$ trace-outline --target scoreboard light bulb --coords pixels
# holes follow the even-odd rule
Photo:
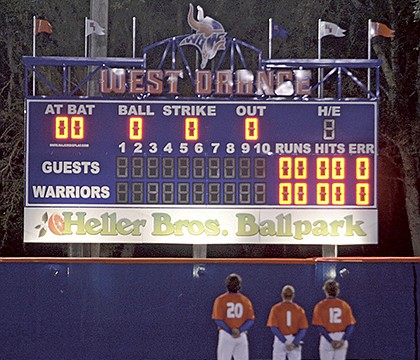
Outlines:
[[[199,135],[198,132],[198,118],[187,117],[186,119],[185,117],[185,140],[198,140]]]
[[[245,119],[245,140],[258,140],[259,138],[259,119],[255,117],[250,117]]]

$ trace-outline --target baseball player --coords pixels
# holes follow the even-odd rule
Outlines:
[[[287,360],[301,360],[301,349],[300,342],[305,335],[308,328],[308,321],[304,309],[295,303],[293,302],[295,295],[295,289],[290,284],[283,287],[281,294],[283,300],[272,307],[268,318],[267,325],[271,330],[274,336],[272,359],[275,360],[285,360],[287,355]]]
[[[212,318],[218,327],[219,334],[218,337],[217,360],[231,360],[232,356],[234,360],[248,360],[249,356],[247,330],[253,325],[255,317],[253,307],[251,301],[245,296],[239,292],[242,281],[240,276],[236,274],[230,274],[225,281],[227,292],[219,296],[215,299],[213,307]]]
[[[323,287],[326,297],[327,298],[317,303],[314,309],[312,324],[316,326],[321,335],[319,348],[320,360],[345,360],[348,348],[348,340],[354,329],[356,321],[349,303],[337,298],[340,291],[339,283],[333,280],[327,280]]]

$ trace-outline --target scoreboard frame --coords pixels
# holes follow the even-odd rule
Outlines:
[[[345,101],[329,100],[307,101],[271,101],[232,99],[129,100],[125,99],[66,99],[48,98],[26,100],[25,242],[163,243],[216,244],[236,243],[337,245],[348,244],[377,244],[377,129],[378,103],[374,101]],[[260,180],[220,180],[212,193],[221,192],[218,205],[209,204],[210,188],[201,188],[205,201],[176,203],[173,199],[165,203],[160,196],[156,202],[133,203],[116,200],[116,186],[110,185],[112,181],[131,186],[133,161],[126,153],[128,148],[145,140],[146,146],[151,152],[150,144],[155,143],[159,150],[153,154],[145,152],[136,157],[137,163],[167,159],[170,168],[179,162],[179,158],[188,159],[190,171],[196,171],[191,161],[204,162],[202,183],[208,185],[210,181],[209,161],[213,160],[219,167],[213,172],[221,179],[227,159],[244,159],[242,164],[264,163],[268,179]],[[359,153],[368,152],[365,158],[372,162],[369,183],[371,193],[367,204],[345,203],[330,204],[314,203],[313,199],[304,203],[274,203],[272,194],[282,183],[297,188],[303,183],[298,176],[287,173],[285,179],[280,178],[280,165],[283,158],[286,168],[295,163],[294,171],[308,159],[312,173],[319,158],[340,163],[336,168],[340,170],[348,158],[356,159]],[[252,189],[239,200],[237,192],[224,204],[221,199],[232,184],[235,188]],[[268,201],[252,203],[247,199],[254,198],[257,186],[265,183]],[[168,192],[179,189],[180,184],[198,183],[190,177],[187,181],[173,180]],[[328,128],[332,124],[345,128],[336,141],[328,140],[335,128]],[[165,183],[161,163],[159,175],[149,173],[158,187]],[[318,123],[322,120],[325,139],[313,130],[314,117]],[[173,135],[177,140],[170,146],[175,155],[165,156],[165,147]],[[228,144],[247,153],[228,153]],[[153,189],[144,187],[141,193],[150,195]],[[225,150],[212,156],[215,146],[211,144]],[[284,122],[285,131],[281,134],[278,122]],[[127,165],[127,169],[121,166],[119,175],[117,161]],[[232,136],[232,125],[241,135]],[[275,167],[276,178],[267,170]],[[101,141],[92,140],[94,136],[103,137]],[[256,174],[253,168],[243,172]],[[146,140],[151,127],[153,136]],[[157,127],[163,131],[158,139]],[[318,181],[322,184],[330,184],[329,178],[324,182]],[[356,124],[351,132],[351,120]],[[128,139],[123,139],[122,127]],[[334,189],[339,194],[344,188]],[[138,172],[150,171],[148,167]],[[253,131],[246,134],[247,127]],[[237,161],[233,166],[239,170]],[[117,173],[111,174],[109,168]]]

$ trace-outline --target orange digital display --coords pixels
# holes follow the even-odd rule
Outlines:
[[[307,158],[303,157],[296,157],[294,161],[294,172],[295,176],[293,176],[297,179],[307,179]]]
[[[341,180],[345,178],[345,158],[341,157],[335,157],[333,158],[332,159],[332,164],[331,168],[332,172],[332,179],[337,180]]]
[[[55,138],[59,140],[71,139],[75,140],[79,140],[84,139],[85,135],[85,126],[84,117],[78,116],[73,116],[69,118],[68,116],[57,116],[55,119]]]
[[[84,118],[79,116],[75,117],[71,117],[71,138],[74,139],[83,139],[84,137]]]
[[[317,183],[316,190],[317,188],[317,201],[316,201],[318,205],[329,205],[330,203],[330,184],[326,183]]]
[[[185,140],[198,140],[199,132],[198,126],[199,122],[198,118],[195,118],[189,117],[185,119]]]
[[[356,204],[359,205],[368,205],[369,203],[370,194],[369,193],[369,184],[363,183],[357,183],[356,186]]]
[[[294,190],[295,204],[298,205],[306,205],[308,201],[308,192],[307,187],[308,187],[307,183],[295,183]]]
[[[370,165],[371,159],[365,156],[361,157],[327,156],[324,155],[320,156],[280,156],[278,162],[278,178],[282,181],[289,181],[279,183],[279,205],[293,205],[299,206],[315,204],[322,206],[344,206],[348,205],[367,206],[373,205],[372,196],[370,192],[370,184],[366,182],[370,177]],[[362,184],[360,180],[366,180]]]
[[[69,134],[68,123],[68,117],[64,116],[57,116],[55,119],[55,138],[58,139],[68,139]]]
[[[292,204],[292,184],[290,183],[280,183],[279,186],[279,204],[284,205],[288,205]]]
[[[317,166],[316,171],[316,178],[322,180],[329,179],[330,177],[330,159],[326,157],[318,157],[316,161]]]
[[[254,117],[250,117],[252,118],[246,118],[245,121],[245,140],[258,140],[259,136],[259,119]]]
[[[370,168],[369,159],[370,158],[362,157],[358,157],[356,160],[356,178],[359,180],[365,180],[369,179]]]
[[[332,193],[331,191],[332,197],[332,204],[335,205],[344,205],[345,203],[345,185],[342,183],[333,183],[332,186]]]
[[[279,160],[279,179],[291,179],[292,177],[292,158],[290,157],[280,157]]]
[[[143,118],[141,117],[130,117],[129,122],[129,139],[132,140],[142,140],[143,138]]]

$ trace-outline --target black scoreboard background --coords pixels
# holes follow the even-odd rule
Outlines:
[[[238,212],[265,209],[280,211],[284,209],[307,209],[318,214],[328,209],[373,210],[376,215],[377,103],[368,101],[310,101],[306,102],[221,100],[217,101],[196,100],[192,101],[179,100],[68,100],[47,98],[26,100],[26,154],[25,209],[46,209],[47,216],[61,208],[189,209],[216,210],[234,209]]]

